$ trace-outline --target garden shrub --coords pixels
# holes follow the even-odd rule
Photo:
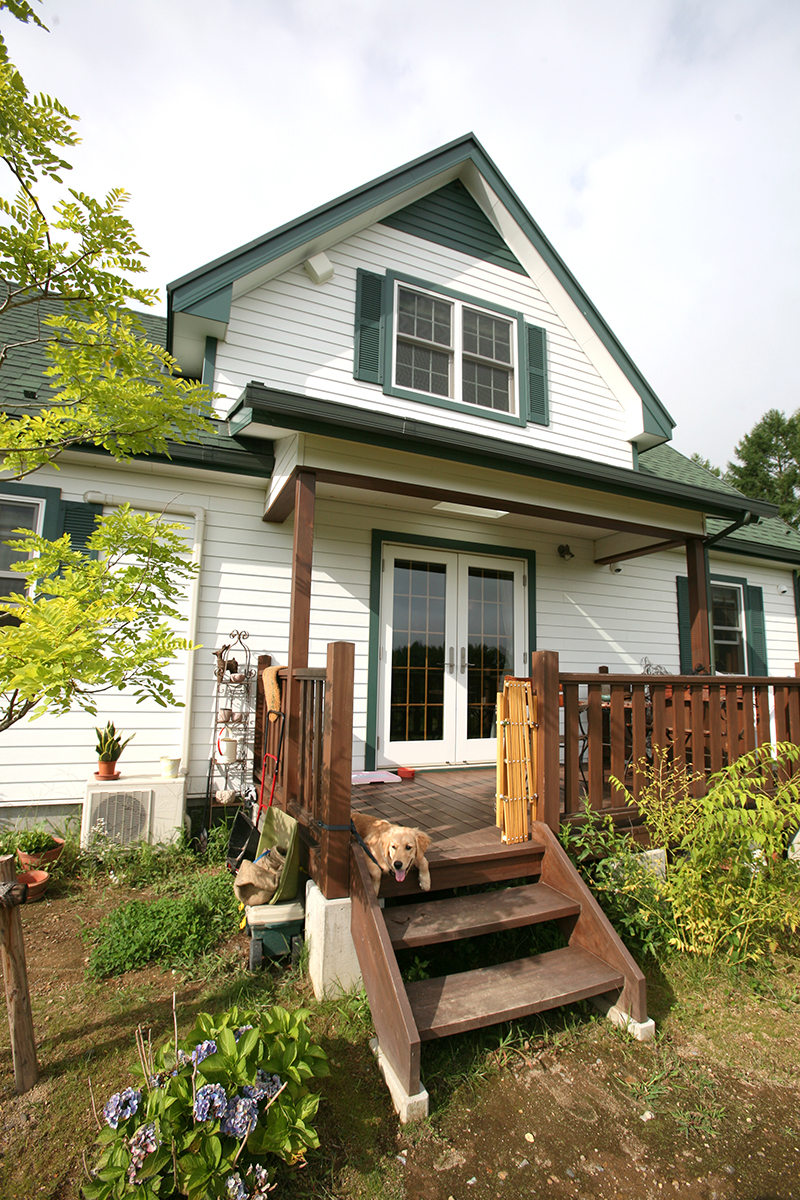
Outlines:
[[[217,1018],[201,1012],[189,1036],[153,1053],[139,1030],[137,1034],[142,1085],[115,1093],[103,1107],[106,1126],[99,1135],[100,1156],[82,1192],[87,1200],[118,1200],[129,1195],[151,1200],[179,1195],[194,1200],[264,1200],[274,1185],[276,1160],[301,1165],[308,1150],[320,1144],[311,1122],[318,1108],[318,1097],[309,1092],[308,1080],[329,1074],[325,1052],[312,1042],[306,1024],[308,1013],[274,1007],[263,1013],[245,1013],[233,1008]]]
[[[637,801],[618,781],[614,781],[630,804],[638,804],[652,841],[669,849],[665,879],[640,881],[605,867],[594,879],[595,887],[618,902],[624,897],[642,905],[660,926],[658,940],[677,950],[705,956],[719,954],[734,963],[755,960],[776,949],[781,935],[800,926],[800,869],[785,856],[790,841],[800,825],[800,747],[788,742],[758,748],[709,778],[705,797],[690,796],[692,777],[667,759],[666,751],[657,748],[652,762],[643,759],[636,767],[645,781]]]
[[[657,958],[668,952],[674,929],[669,906],[662,894],[662,881],[651,864],[642,854],[628,832],[617,828],[610,814],[594,810],[586,797],[583,806],[583,822],[579,826],[562,825],[560,832],[562,844],[600,902],[606,915],[618,933],[635,952]]]
[[[121,905],[107,916],[90,936],[94,943],[90,952],[88,975],[97,979],[140,968],[156,960],[172,966],[190,964],[236,930],[238,909],[229,874],[202,874],[186,884],[182,895],[159,898],[151,902],[135,900]]]

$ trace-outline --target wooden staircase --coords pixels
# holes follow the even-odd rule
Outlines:
[[[363,850],[354,843],[351,848],[352,933],[381,1050],[408,1096],[419,1093],[421,1042],[525,1016],[593,996],[605,995],[637,1022],[646,1022],[646,988],[643,976],[548,826],[534,821],[531,842],[503,846],[496,828],[440,842],[430,849],[431,893],[420,893],[415,872],[402,885],[384,875],[380,895],[403,897],[403,902],[383,910],[374,894]],[[404,984],[395,953],[546,922],[556,921],[569,945],[534,957]],[[436,898],[435,893],[472,884],[525,880],[523,884],[463,896]]]

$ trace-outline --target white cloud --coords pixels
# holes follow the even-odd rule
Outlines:
[[[156,286],[472,128],[678,422],[676,445],[724,464],[737,440],[769,406],[793,410],[799,403],[795,346],[800,315],[797,218],[800,93],[797,81],[800,11],[794,0],[612,0],[601,6],[593,0],[498,0],[488,8],[471,0],[339,0],[141,0],[135,7],[96,0],[47,1],[42,9],[49,36],[2,16],[11,51],[31,86],[51,91],[81,114],[84,145],[74,158],[76,182],[95,193],[122,183],[133,194],[130,216],[151,256],[151,282]]]

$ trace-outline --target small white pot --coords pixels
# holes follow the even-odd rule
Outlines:
[[[181,759],[178,757],[165,756],[160,756],[160,766],[162,779],[177,779],[179,775],[179,771]]]

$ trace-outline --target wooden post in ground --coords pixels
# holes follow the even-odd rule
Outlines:
[[[18,903],[11,907],[0,906],[0,959],[3,971],[16,1090],[21,1094],[30,1090],[38,1080],[39,1074],[33,1028],[20,912]],[[13,855],[0,856],[0,884],[16,882]]]
[[[321,830],[319,847],[320,878],[316,881],[326,899],[346,898],[350,893],[350,823],[352,776],[353,687],[354,681],[354,643],[336,642],[328,645],[324,713],[324,732],[321,789],[321,820],[323,825],[346,826],[342,829]]]

